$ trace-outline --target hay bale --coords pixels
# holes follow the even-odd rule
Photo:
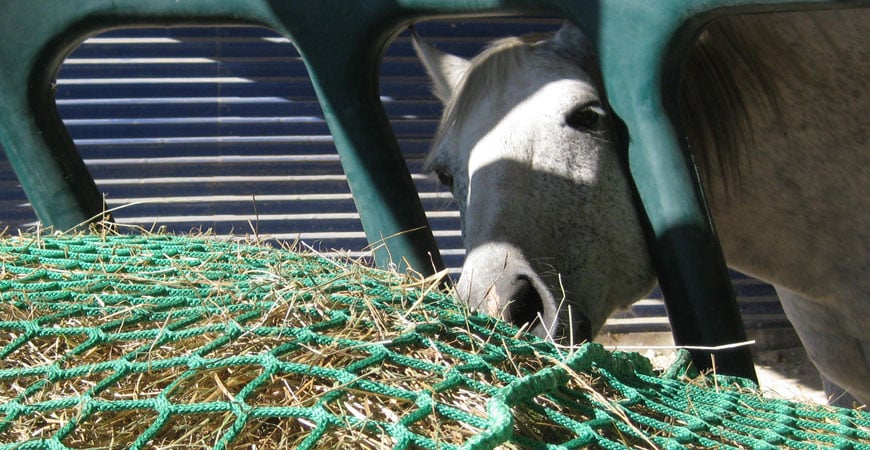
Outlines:
[[[179,446],[213,448],[474,448],[689,447],[810,445],[868,445],[869,414],[760,398],[727,378],[701,377],[688,381],[672,375],[686,373],[686,361],[666,377],[653,372],[650,362],[636,354],[612,354],[593,344],[564,350],[484,315],[467,311],[437,286],[439,280],[374,270],[362,265],[261,246],[199,237],[90,235],[24,236],[0,239],[0,448],[162,448]]]

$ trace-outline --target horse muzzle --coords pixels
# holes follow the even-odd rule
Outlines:
[[[490,244],[485,252],[480,248],[469,252],[457,288],[458,297],[474,309],[524,328],[543,338],[574,343],[579,343],[591,339],[591,321],[580,311],[574,311],[563,298],[558,301],[542,278],[529,266],[524,259],[503,245]]]

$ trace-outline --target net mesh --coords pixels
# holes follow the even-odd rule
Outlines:
[[[870,448],[870,413],[763,398],[748,381],[720,376],[693,376],[686,353],[667,372],[655,373],[649,361],[637,354],[610,352],[592,343],[567,350],[521,332],[508,324],[465,310],[431,280],[264,246],[197,237],[88,235],[23,236],[0,239],[0,448],[162,448],[177,446],[215,448],[424,448],[428,449],[551,448]]]

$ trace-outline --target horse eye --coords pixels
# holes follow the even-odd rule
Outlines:
[[[565,124],[574,129],[582,131],[592,128],[598,123],[602,113],[602,109],[596,105],[583,105],[572,110],[565,116]]]
[[[442,169],[436,169],[435,172],[441,184],[448,188],[452,190],[454,181],[452,175],[451,175]]]

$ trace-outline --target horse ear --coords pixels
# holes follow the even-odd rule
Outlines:
[[[464,58],[440,51],[420,39],[417,33],[413,29],[412,34],[412,42],[417,55],[427,72],[433,84],[433,93],[442,103],[446,103],[470,66],[470,62]]]
[[[585,34],[573,23],[569,21],[565,21],[560,29],[552,36],[551,41],[555,47],[571,55],[578,57],[582,57],[588,54],[590,50],[589,42]]]

